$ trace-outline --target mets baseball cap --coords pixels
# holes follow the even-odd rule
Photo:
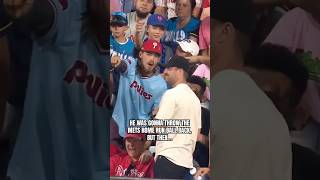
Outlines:
[[[222,22],[228,22],[232,23],[235,28],[239,31],[246,34],[252,34],[255,24],[255,15],[253,9],[253,4],[252,0],[215,0],[217,1],[213,1],[213,11],[212,9],[213,14],[213,18]]]
[[[127,25],[128,23],[127,17],[125,13],[121,12],[113,12],[111,16],[111,20],[110,25]]]
[[[160,42],[150,39],[147,39],[143,44],[141,50],[143,51],[156,53],[160,55],[162,54],[162,46]]]
[[[197,56],[199,52],[199,48],[200,49],[198,45],[195,41],[188,39],[182,39],[184,40],[179,40],[177,41],[179,45],[183,51],[189,53],[193,56]]]
[[[169,59],[169,60],[165,66],[165,68],[174,67],[183,69],[184,71],[188,73],[189,72],[189,68],[190,68],[189,62],[186,58],[179,56],[173,56],[173,57]]]
[[[137,133],[139,134],[133,133],[127,133],[125,137],[125,139],[128,138],[141,139],[141,140],[145,139],[145,134]]]
[[[166,18],[165,18],[162,16],[158,14],[154,14],[150,16],[149,17],[147,21],[147,25],[158,26],[166,28],[167,26],[167,22]]]

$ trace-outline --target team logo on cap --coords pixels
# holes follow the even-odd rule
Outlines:
[[[160,22],[161,21],[163,20],[162,16],[157,16],[157,18]]]
[[[158,45],[156,42],[153,42],[153,49],[155,49]]]

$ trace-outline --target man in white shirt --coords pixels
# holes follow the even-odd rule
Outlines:
[[[181,134],[169,134],[168,137],[169,141],[156,141],[156,151],[155,158],[156,160],[154,168],[155,178],[176,179],[183,179],[189,169],[193,167],[193,154],[197,139],[197,134],[199,133],[201,126],[201,108],[200,101],[189,86],[187,85],[186,80],[188,76],[189,64],[185,58],[178,56],[174,56],[167,64],[163,74],[165,79],[172,88],[172,89],[166,91],[160,102],[159,110],[156,115],[156,119],[179,120],[183,119],[188,121],[191,123],[186,127],[190,127],[191,133]]]
[[[292,169],[292,157],[290,137],[288,128],[285,119],[265,93],[261,90],[249,75],[244,72],[243,67],[244,58],[250,46],[249,39],[251,32],[253,14],[250,13],[252,5],[248,0],[224,0],[215,2],[213,13],[214,52],[213,54],[215,73],[212,80],[213,86],[213,109],[212,114],[213,118],[211,138],[211,146],[214,152],[211,157],[213,158],[211,178],[217,180],[291,180]]]

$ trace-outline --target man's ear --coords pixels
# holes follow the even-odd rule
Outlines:
[[[232,23],[228,22],[224,23],[221,27],[220,36],[221,34],[220,38],[221,42],[223,42],[227,39],[226,38],[230,37],[231,34],[232,36],[235,32],[236,31],[235,28]]]

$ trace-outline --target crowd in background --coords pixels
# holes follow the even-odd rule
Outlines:
[[[110,81],[114,88],[112,96],[114,100],[114,110],[111,122],[110,140],[112,147],[110,169],[110,175],[117,176],[149,177],[162,178],[181,178],[191,173],[188,171],[195,167],[209,168],[209,140],[210,118],[209,105],[210,95],[209,91],[210,73],[210,1],[193,0],[159,1],[147,0],[119,1],[111,1],[110,22],[110,54],[114,69],[110,72],[111,76]],[[155,152],[150,152],[145,138],[138,138],[146,143],[140,144],[139,152],[133,157],[130,147],[135,147],[131,136],[127,131],[129,119],[150,119],[157,118],[161,119],[180,118],[194,119],[192,113],[196,108],[201,108],[201,114],[193,123],[200,122],[201,126],[192,125],[192,136],[176,135],[171,143],[151,142],[151,147],[155,147]],[[187,96],[181,99],[168,93],[174,93],[176,77],[171,77],[170,67],[184,69],[186,76],[183,84],[187,84],[202,105],[194,106],[191,110],[187,110],[186,104],[197,104],[195,100],[186,101]],[[178,152],[166,150],[164,154],[159,148],[164,145],[167,149],[182,148]],[[136,98],[131,88],[135,88],[143,97]],[[160,173],[157,169],[171,168],[172,172]],[[169,97],[178,107],[176,111],[167,99]],[[174,176],[175,172],[179,172],[180,168],[172,166],[180,166],[183,176]],[[189,111],[189,115],[180,116],[178,111]],[[126,174],[130,165],[135,167],[132,173]],[[135,162],[142,160],[150,158],[147,164]],[[134,163],[127,160],[128,156],[132,158]],[[154,158],[156,163],[154,169],[153,164]],[[187,143],[182,139],[190,139]],[[165,107],[173,110],[164,110]],[[184,94],[180,88],[179,93]],[[180,109],[179,103],[184,107]],[[155,46],[150,48],[150,43]],[[160,45],[161,49],[156,50]],[[198,134],[197,129],[201,129]],[[143,145],[147,147],[141,149]],[[166,158],[162,158],[163,153]],[[152,153],[155,158],[151,157]]]

